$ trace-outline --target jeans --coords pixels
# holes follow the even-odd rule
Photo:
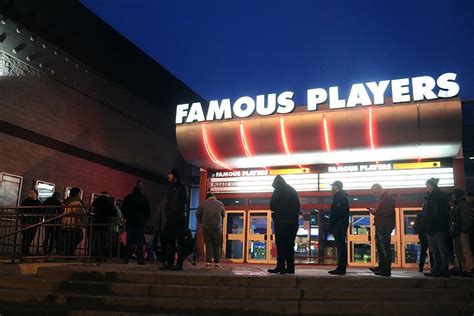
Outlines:
[[[449,254],[447,242],[447,232],[439,232],[427,235],[430,249],[433,253],[433,257],[434,261],[432,273],[436,274],[448,274],[449,262]]]
[[[167,251],[167,264],[173,267],[175,260],[176,249],[178,253],[177,263],[176,261],[177,266],[182,266],[185,259],[184,239],[184,235],[186,224],[185,219],[177,219],[173,220],[168,220],[166,227]]]
[[[336,223],[331,230],[333,234],[335,241],[336,248],[337,254],[337,269],[345,271],[347,267],[347,246],[346,239],[347,233],[348,223]]]
[[[294,270],[294,242],[298,228],[298,223],[276,222],[274,223],[275,231],[275,239],[277,250],[277,269],[284,271],[287,269],[293,272]]]
[[[131,247],[132,243],[135,243],[136,247],[137,263],[144,263],[144,254],[143,250],[144,240],[144,224],[142,225],[127,225],[127,235],[125,248],[124,253],[124,263],[128,262],[130,255]]]
[[[214,257],[214,262],[217,263],[220,261],[222,250],[222,246],[223,236],[222,227],[209,227],[203,226],[203,235],[206,248],[206,262],[210,263]]]
[[[428,250],[429,255],[429,259],[431,268],[433,268],[433,255],[431,249],[429,249],[428,241],[427,236],[426,234],[419,234],[419,238],[421,249],[420,253],[419,268],[422,272],[423,271],[426,260],[426,255]]]
[[[391,235],[392,229],[376,226],[376,247],[378,255],[379,267],[382,272],[391,272],[392,254],[390,245],[391,243]]]

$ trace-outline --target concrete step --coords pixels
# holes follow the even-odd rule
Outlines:
[[[462,278],[430,278],[422,276],[412,277],[393,277],[389,278],[370,276],[351,275],[341,276],[319,276],[315,277],[306,275],[215,275],[199,271],[188,272],[154,271],[131,271],[95,270],[94,267],[69,266],[65,267],[39,267],[36,276],[50,280],[60,280],[101,282],[112,283],[156,284],[165,285],[197,285],[220,286],[238,286],[250,288],[257,287],[293,288],[297,287],[305,289],[338,289],[342,288],[361,289],[383,289],[387,288],[394,289],[440,289],[457,288],[472,289],[474,285],[474,279]]]
[[[180,312],[207,315],[340,315],[471,315],[474,310],[474,305],[472,301],[463,303],[435,301],[427,302],[419,302],[415,301],[409,302],[396,300],[387,302],[382,302],[362,300],[349,300],[338,302],[332,302],[316,300],[295,301],[289,300],[216,299],[178,298],[160,298],[94,295],[82,294],[53,294],[45,292],[0,289],[0,299],[18,303],[41,307],[50,306],[61,307],[68,311],[98,309],[111,311],[151,313],[176,313]]]
[[[474,289],[462,288],[422,288],[402,289],[380,288],[305,288],[297,286],[292,288],[276,287],[251,287],[220,285],[145,284],[95,282],[51,280],[42,278],[22,277],[2,277],[1,288],[62,292],[67,293],[85,293],[99,295],[111,295],[161,297],[217,298],[224,299],[263,299],[275,300],[279,299],[292,300],[332,300],[336,301],[357,299],[377,301],[384,300],[415,300],[419,301],[434,300],[438,301],[461,300],[469,300],[474,299]]]

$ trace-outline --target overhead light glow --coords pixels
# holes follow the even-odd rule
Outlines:
[[[250,159],[253,157],[249,147],[249,145],[246,137],[244,125],[242,121],[240,123],[240,133],[243,147],[247,157]],[[262,168],[266,169],[265,165],[264,167],[263,165]]]
[[[208,155],[211,160],[215,163],[221,167],[228,170],[232,170],[232,168],[228,165],[224,163],[217,159],[213,151],[209,142],[206,129],[206,125],[204,123],[202,126],[202,135],[205,148]]]

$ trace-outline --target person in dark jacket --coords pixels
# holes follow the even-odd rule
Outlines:
[[[25,228],[31,225],[39,223],[42,217],[41,210],[38,208],[26,208],[20,210],[20,220],[21,228]],[[21,256],[24,256],[28,255],[31,244],[37,232],[37,227],[33,228],[30,228],[22,232]],[[41,206],[41,202],[38,199],[38,192],[36,189],[32,189],[28,194],[28,197],[22,201],[21,206],[30,207],[36,207]]]
[[[471,230],[469,234],[469,240],[471,251],[474,251],[474,192],[468,192],[466,195],[466,199],[471,209],[471,220],[472,224],[471,226]],[[474,267],[472,270],[473,274],[474,272]]]
[[[433,257],[432,252],[429,248],[427,236],[426,231],[426,217],[424,212],[417,213],[414,223],[414,229],[418,236],[421,249],[420,251],[419,268],[418,272],[423,272],[426,259],[426,254],[428,250],[429,255],[430,265],[433,269]]]
[[[165,212],[166,222],[167,248],[167,260],[166,264],[162,265],[160,269],[165,270],[170,270],[170,269],[178,271],[183,270],[184,254],[184,236],[186,228],[186,214],[188,202],[188,194],[186,186],[181,181],[179,178],[179,170],[173,169],[168,172],[168,181],[169,185],[166,200]],[[175,265],[176,244],[177,242],[177,247],[178,257]]]
[[[128,264],[132,242],[135,242],[137,255],[137,265],[145,265],[143,248],[144,242],[144,232],[145,224],[150,215],[150,204],[147,196],[142,193],[142,182],[138,181],[134,187],[133,192],[124,198],[122,209],[124,217],[126,221],[126,229],[127,235],[123,263]]]
[[[99,261],[105,261],[109,259],[111,255],[112,231],[112,225],[117,214],[113,198],[106,192],[102,192],[98,198],[94,200],[92,204],[93,224],[92,256],[96,258]]]
[[[60,244],[61,227],[60,226],[61,221],[59,220],[52,221],[45,225],[45,236],[43,242],[43,251],[45,255],[50,255],[55,245],[57,251]],[[55,206],[57,207],[45,208],[45,219],[48,220],[58,216],[62,214],[62,210],[59,206],[63,205],[60,199],[60,192],[56,192],[50,197],[49,197],[44,201],[43,206]]]
[[[395,226],[395,201],[387,191],[383,189],[381,185],[376,182],[371,188],[372,192],[378,199],[377,207],[375,209],[371,209],[371,212],[374,216],[374,220],[376,243],[376,250],[377,248],[379,266],[371,269],[374,274],[382,276],[390,276],[391,274],[392,254],[390,244],[391,246],[391,234]]]
[[[460,189],[453,189],[453,196],[454,208],[452,214],[450,230],[451,237],[453,238],[453,246],[455,254],[455,272],[461,276],[471,276],[472,264],[472,254],[469,242],[469,233],[471,230],[472,222],[471,213],[471,209],[465,197],[464,191]]]
[[[447,194],[441,191],[438,186],[439,179],[432,178],[426,181],[426,188],[428,193],[425,199],[426,201],[423,207],[423,211],[426,215],[426,229],[430,249],[433,253],[434,263],[432,272],[425,273],[425,276],[442,277],[449,277],[449,273],[448,269],[449,265],[449,254],[447,242],[448,233],[449,229],[450,215],[449,199]]]
[[[155,251],[158,247],[158,240],[160,245],[160,251],[158,260],[163,266],[166,262],[167,258],[167,252],[166,229],[166,215],[165,211],[166,203],[166,198],[161,200],[159,205],[155,213],[154,228],[154,232],[153,247]]]
[[[294,241],[299,227],[298,222],[300,207],[300,202],[296,190],[285,182],[282,176],[277,175],[274,180],[272,185],[274,189],[270,203],[270,208],[272,212],[272,218],[274,223],[275,235],[275,239],[277,250],[277,264],[276,268],[267,270],[270,273],[278,273],[283,274],[287,273],[291,274],[295,274],[294,251]]]
[[[347,247],[346,240],[349,216],[349,201],[347,193],[343,189],[343,183],[340,181],[335,181],[332,185],[333,201],[331,205],[331,208],[329,224],[329,228],[333,235],[336,243],[337,259],[337,268],[333,270],[327,272],[335,275],[345,275],[347,266]]]

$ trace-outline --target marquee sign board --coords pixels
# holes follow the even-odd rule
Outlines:
[[[436,78],[425,76],[353,84],[349,94],[346,98],[341,98],[338,86],[326,88],[307,89],[307,111],[318,111],[318,106],[328,102],[330,109],[353,108],[357,106],[383,105],[390,86],[393,103],[415,102],[419,101],[451,98],[458,95],[460,88],[456,81],[457,73],[445,73]],[[290,91],[285,91],[278,94],[274,93],[254,97],[248,96],[243,96],[232,102],[231,99],[211,100],[208,105],[206,113],[201,102],[177,104],[175,124],[179,124],[245,118],[250,117],[255,113],[261,116],[269,116],[275,114],[284,114],[291,113],[295,109],[294,92]]]

